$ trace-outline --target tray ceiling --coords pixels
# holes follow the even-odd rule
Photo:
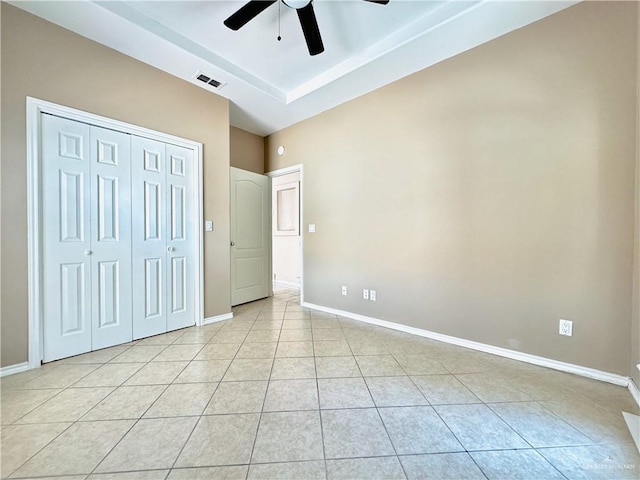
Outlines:
[[[314,8],[325,48],[324,53],[312,57],[308,54],[296,12],[281,2],[275,3],[236,32],[226,28],[222,22],[246,2],[242,1],[122,1],[97,2],[87,0],[75,2],[49,1],[9,2],[16,6],[209,90],[230,100],[230,121],[232,125],[264,136],[321,112],[577,3],[573,1],[471,1],[391,0],[386,6],[359,0],[314,0]],[[194,79],[199,71],[223,85],[217,89]]]

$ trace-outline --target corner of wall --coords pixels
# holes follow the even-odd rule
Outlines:
[[[640,8],[636,8],[636,120],[636,165],[635,186],[634,241],[633,264],[632,315],[631,324],[631,343],[630,376],[635,385],[640,385]]]
[[[229,130],[229,143],[230,165],[234,167],[260,174],[264,174],[264,137],[252,133],[230,125]]]
[[[2,255],[0,250],[0,325],[2,325],[2,310],[1,305],[3,304],[2,299]],[[0,246],[2,243],[2,190],[1,186],[2,184],[1,177],[2,179],[1,167],[0,168]],[[4,6],[4,2],[0,2],[0,30],[1,32],[2,15],[2,11]],[[1,63],[1,50],[2,52],[1,44],[2,40],[0,34],[0,65]],[[1,76],[0,78],[0,91],[1,89]]]
[[[268,150],[270,143],[269,138],[271,137],[268,135],[264,137],[263,138],[263,171],[266,173],[270,171],[269,166],[269,157]]]

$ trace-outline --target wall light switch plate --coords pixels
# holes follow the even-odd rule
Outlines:
[[[209,232],[213,231],[213,221],[205,221],[205,231]]]
[[[309,224],[308,227],[308,232],[311,233],[315,233],[316,231],[316,225],[314,224]]]
[[[344,296],[348,295],[347,294],[347,286],[344,286],[344,284],[341,288],[341,294]]]

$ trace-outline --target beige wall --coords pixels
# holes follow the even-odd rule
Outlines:
[[[636,3],[583,3],[267,137],[267,171],[303,162],[305,171],[304,223],[316,223],[317,234],[305,234],[304,270],[305,299],[310,302],[623,375],[629,375],[632,293],[636,111]],[[559,318],[574,320],[574,337],[562,337],[557,334]],[[363,287],[377,290],[377,303],[360,299]],[[341,284],[350,286],[350,296],[340,296]],[[288,154],[277,157],[276,145],[284,145]]]
[[[1,251],[2,235],[2,217],[3,219],[2,210],[2,169],[0,166],[0,366],[2,366],[1,359],[1,353],[2,348],[1,343],[2,334],[1,329],[3,324],[2,319],[2,263],[3,263]],[[1,100],[1,68],[2,36],[0,31],[0,102]],[[2,16],[2,9],[0,6],[0,26],[1,28]],[[0,129],[1,131],[2,119],[2,114],[0,109]],[[0,162],[2,153],[0,149]],[[1,149],[1,143],[0,144]]]
[[[631,340],[631,350],[630,375],[634,379],[636,386],[640,386],[640,279],[640,7],[637,12],[637,69],[636,124],[638,127],[636,131],[636,200],[635,223],[634,254],[633,312],[632,317]]]
[[[25,100],[27,95],[204,143],[204,215],[215,221],[216,231],[205,236],[205,316],[211,316],[230,312],[229,279],[229,131],[227,100],[91,41],[2,3],[1,127],[2,219],[1,255],[2,261],[2,286],[1,365],[5,366],[27,361],[27,248]]]
[[[230,162],[231,166],[256,173],[264,174],[264,138],[241,129],[234,127],[230,127]]]

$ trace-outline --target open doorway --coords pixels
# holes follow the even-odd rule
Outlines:
[[[272,180],[272,279],[274,293],[281,290],[298,291],[303,302],[303,247],[302,224],[302,164],[291,167],[267,173]]]

